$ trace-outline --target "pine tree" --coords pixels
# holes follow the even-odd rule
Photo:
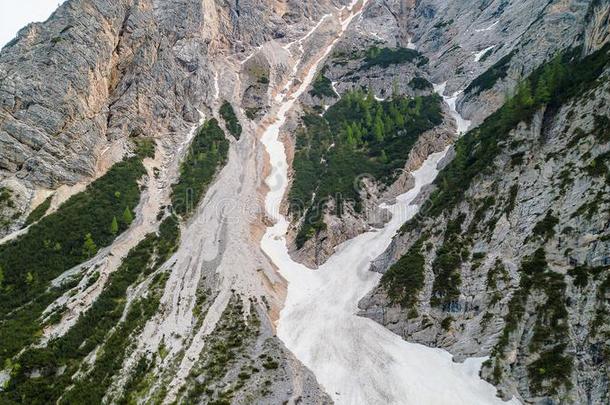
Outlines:
[[[390,105],[389,111],[392,118],[397,128],[401,129],[404,128],[405,123],[403,115],[400,112],[397,108],[395,102]]]
[[[90,258],[94,256],[96,254],[98,249],[94,241],[93,241],[91,233],[87,233],[85,236],[83,246],[83,256]]]
[[[377,107],[375,113],[375,118],[382,118],[383,116],[383,109],[380,103],[377,103]]]
[[[110,227],[110,231],[112,235],[116,235],[118,232],[118,222],[116,216],[114,216]]]
[[[373,129],[375,138],[378,142],[382,142],[384,138],[384,126],[380,116],[377,116],[375,119],[374,127]]]
[[[502,121],[504,126],[511,125],[514,119],[516,110],[516,98],[509,93],[507,93],[505,97],[505,104],[502,110]]]
[[[0,290],[1,290],[3,285],[4,279],[4,274],[3,269],[0,265]]]
[[[565,69],[562,62],[562,57],[558,53],[553,59],[549,65],[545,69],[545,73],[551,93],[552,92],[561,85],[565,77]]]
[[[133,216],[129,208],[130,207],[126,207],[123,213],[123,223],[127,226],[128,226],[132,223],[133,219]]]
[[[348,146],[353,149],[355,149],[357,145],[357,143],[352,133],[349,133],[346,138]]]
[[[535,97],[538,102],[546,104],[546,103],[550,102],[551,98],[551,93],[547,79],[544,75],[540,77],[536,86]]]
[[[518,101],[521,107],[530,107],[533,105],[534,101],[532,94],[531,86],[530,81],[526,79],[520,83],[518,93]]]
[[[364,112],[364,122],[366,127],[369,128],[372,126],[373,119],[372,118],[369,108],[367,108]]]
[[[386,115],[384,118],[384,132],[390,134],[391,134],[394,132],[395,128],[394,121],[393,121],[391,116],[390,115]]]
[[[421,114],[421,110],[423,103],[423,101],[421,97],[419,96],[417,97],[415,97],[415,105],[414,114],[415,116],[419,116]]]
[[[387,164],[389,160],[387,155],[384,149],[383,151],[382,149],[380,157],[380,161],[385,164],[386,162]]]
[[[346,136],[349,141],[350,137],[352,140],[354,137],[354,136],[351,124],[346,124],[345,131]]]
[[[359,144],[362,142],[362,128],[360,124],[359,123],[355,123],[354,122],[352,131],[355,139],[358,145]]]

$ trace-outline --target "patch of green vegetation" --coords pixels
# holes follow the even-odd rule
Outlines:
[[[514,166],[518,167],[522,166],[524,161],[524,157],[525,153],[523,152],[519,152],[510,156],[511,162],[511,166],[516,167]]]
[[[409,82],[408,86],[412,89],[417,90],[429,91],[433,89],[433,85],[427,79],[420,77],[415,77]]]
[[[550,111],[557,111],[566,101],[579,96],[588,89],[594,87],[598,78],[608,63],[610,45],[606,45],[604,48],[582,59],[577,59],[578,49],[569,51],[539,68],[520,84],[514,97],[510,98],[502,108],[490,116],[477,128],[469,132],[455,143],[456,155],[452,162],[439,173],[434,183],[438,187],[430,198],[430,207],[426,214],[434,217],[455,206],[463,197],[475,177],[494,171],[494,159],[503,149],[510,131],[521,122],[528,122],[536,111],[546,105]]]
[[[608,164],[610,161],[610,152],[606,152],[601,154],[594,158],[590,164],[586,168],[588,175],[592,177],[604,177],[609,185],[610,183],[610,170]]]
[[[606,142],[610,141],[610,118],[605,115],[597,115],[597,113],[594,117],[594,127],[593,132],[598,140],[601,142]]]
[[[155,358],[152,361],[148,360],[146,356],[142,356],[138,361],[134,369],[132,370],[123,390],[123,397],[116,403],[123,405],[128,405],[137,404],[139,399],[146,394],[155,378],[152,370]],[[156,404],[158,403],[149,399],[149,403]]]
[[[548,350],[541,353],[539,358],[527,367],[530,384],[530,389],[535,393],[557,395],[559,387],[564,386],[568,389],[572,387],[571,376],[571,371],[573,367],[573,359],[565,354],[566,344],[559,344]],[[550,388],[543,384],[548,381],[551,382]]]
[[[256,81],[256,83],[265,85],[269,84],[269,77],[270,71],[268,66],[264,66],[253,63],[248,63],[246,67],[246,71],[250,77]],[[253,60],[249,61],[252,62]]]
[[[471,82],[464,92],[467,94],[477,95],[486,90],[490,89],[500,80],[506,77],[508,73],[508,69],[510,65],[510,62],[515,53],[513,51],[499,60],[486,71]]]
[[[261,109],[260,107],[251,107],[245,109],[245,114],[248,119],[252,120],[256,119],[257,116]]]
[[[121,321],[126,308],[126,294],[127,288],[151,273],[168,258],[178,242],[178,223],[175,217],[168,217],[162,224],[158,234],[149,234],[129,253],[119,268],[111,274],[101,294],[88,310],[80,316],[75,325],[63,336],[53,340],[45,347],[29,347],[15,359],[11,379],[4,392],[0,393],[0,403],[26,403],[34,404],[55,403],[61,395],[61,403],[100,403],[116,372],[120,369],[127,348],[131,342],[129,336],[141,327],[157,310],[160,297],[168,277],[168,273],[158,273],[150,283],[146,297],[138,299],[127,308],[127,316]],[[92,368],[82,379],[74,379],[75,374],[79,371],[84,358],[98,347],[102,347]],[[39,378],[30,378],[31,373],[39,373]],[[75,384],[70,391],[64,392],[71,384]]]
[[[242,132],[242,127],[236,115],[232,105],[227,101],[225,100],[219,110],[219,112],[225,123],[227,129],[235,138],[239,140]]]
[[[532,256],[523,261],[521,271],[523,275],[520,283],[520,287],[514,292],[508,306],[509,310],[505,318],[505,326],[502,334],[494,350],[495,355],[501,354],[508,344],[510,334],[516,330],[520,321],[525,313],[525,307],[531,283],[528,278],[528,274],[533,274],[546,272],[547,266],[544,250],[539,248]]]
[[[338,98],[338,96],[334,89],[333,89],[331,80],[326,77],[323,73],[319,73],[316,77],[312,85],[312,88],[309,92],[309,94],[315,97],[322,98],[326,97],[331,98]]]
[[[600,206],[606,202],[605,193],[600,190],[591,201],[582,204],[571,216],[571,218],[579,217],[583,217],[587,220],[590,220],[599,212]]]
[[[555,236],[555,226],[559,223],[559,219],[553,215],[552,210],[549,210],[543,219],[538,222],[533,229],[533,234],[542,238],[543,238],[545,241]]]
[[[118,234],[127,229],[128,224],[121,221],[117,233],[113,234],[110,228],[114,217],[121,218],[125,210],[137,205],[140,197],[138,181],[146,172],[141,162],[143,156],[134,156],[114,165],[105,175],[93,182],[82,192],[72,197],[57,210],[31,225],[27,233],[0,246],[0,266],[3,270],[4,278],[1,289],[0,312],[0,363],[16,354],[23,347],[33,342],[40,329],[39,317],[46,306],[65,291],[69,286],[65,285],[57,288],[49,288],[49,282],[64,272],[88,259],[97,248],[108,246]]]
[[[536,308],[534,332],[528,348],[530,352],[539,352],[541,357],[527,368],[533,391],[538,394],[555,395],[560,386],[571,387],[570,381],[573,359],[565,355],[566,343],[568,333],[567,326],[567,310],[565,304],[565,292],[566,286],[563,275],[549,270],[543,249],[539,248],[529,257],[523,261],[520,271],[521,275],[520,286],[514,293],[509,304],[508,312],[505,318],[505,326],[499,340],[492,352],[492,360],[495,364],[494,377],[498,382],[501,377],[501,369],[498,363],[504,359],[504,352],[509,342],[510,335],[516,331],[525,314],[525,306],[531,293],[535,291],[543,293],[546,298],[545,302]]]
[[[308,114],[303,117],[304,127],[299,129],[293,166],[295,172],[293,184],[289,196],[291,213],[305,212],[305,220],[297,236],[297,246],[301,246],[325,226],[322,218],[326,203],[332,198],[335,202],[335,214],[341,215],[344,201],[353,202],[355,211],[360,211],[359,177],[363,172],[383,184],[391,184],[404,166],[409,152],[421,133],[442,123],[441,100],[437,95],[411,98],[399,97],[384,101],[377,101],[372,94],[357,91],[347,93],[321,117],[317,114]]]
[[[570,140],[567,144],[567,148],[570,149],[578,145],[582,139],[583,139],[589,136],[589,134],[585,132],[582,128],[579,127],[575,129],[571,139]]]
[[[236,378],[231,380],[222,390],[218,390],[220,382],[226,377],[232,366],[239,358],[248,357],[247,348],[252,344],[259,332],[260,324],[256,310],[252,309],[246,320],[241,297],[233,296],[214,330],[207,338],[206,345],[200,359],[192,369],[188,378],[183,400],[187,403],[194,403],[203,396],[207,397],[211,403],[230,403],[234,393],[246,384],[247,378]],[[270,364],[273,360],[265,356],[265,364]]]
[[[432,264],[432,269],[435,275],[430,302],[431,306],[441,307],[446,311],[450,311],[459,298],[460,292],[461,279],[459,270],[463,261],[467,259],[464,248],[470,244],[470,241],[461,236],[461,226],[465,219],[465,214],[461,213],[455,220],[449,221],[445,232],[443,244],[438,250],[435,259]]]
[[[401,47],[397,48],[380,48],[373,46],[366,51],[364,62],[360,70],[365,70],[377,66],[382,68],[386,68],[393,64],[414,63],[418,66],[423,66],[428,63],[428,59],[419,52],[415,50]]]
[[[500,259],[496,259],[496,261],[493,268],[488,271],[487,276],[486,286],[488,291],[496,291],[498,288],[498,281],[502,280],[504,284],[507,284],[509,280],[509,275],[504,265]]]
[[[49,196],[29,214],[25,222],[25,227],[41,219],[45,215],[49,208],[52,200],[52,196]]]
[[[12,194],[12,190],[6,187],[0,187],[0,207],[4,208],[5,207],[13,207],[14,203],[11,198]]]
[[[600,275],[610,270],[610,268],[606,266],[591,267],[583,265],[568,269],[568,275],[573,278],[573,285],[579,288],[584,288],[588,286],[589,280],[589,276],[593,275],[596,279]]]
[[[279,367],[279,363],[276,361],[270,358],[267,358],[263,364],[262,364],[265,369],[272,370],[276,369]]]
[[[14,220],[18,218],[19,213],[14,211],[16,207],[12,197],[13,191],[6,187],[0,187],[0,231],[4,231],[7,230]]]
[[[155,158],[155,143],[152,138],[144,137],[133,138],[133,142],[135,145],[135,151],[136,155],[142,159],[147,158]]]
[[[424,242],[424,238],[420,238],[395,264],[390,267],[386,273],[382,276],[381,285],[385,290],[392,303],[399,304],[404,308],[412,308],[417,304],[419,291],[424,287],[425,277],[424,267],[425,263],[425,259],[421,251]]]
[[[451,328],[452,323],[454,322],[454,318],[450,316],[446,317],[441,321],[441,328],[445,331],[449,331]]]
[[[225,137],[223,130],[219,127],[216,119],[211,119],[204,123],[191,143],[188,153],[180,168],[180,176],[178,182],[173,185],[171,198],[174,211],[181,216],[188,216],[197,206],[213,179],[219,168],[225,164],[227,159],[229,144]]]
[[[496,201],[494,196],[488,196],[481,200],[476,203],[478,203],[478,207],[474,215],[469,227],[469,233],[472,233],[476,231],[481,221],[485,219],[487,212],[495,205]]]
[[[590,324],[591,331],[590,336],[594,337],[600,334],[605,329],[606,338],[604,339],[610,338],[608,328],[608,319],[610,312],[608,309],[608,302],[607,298],[610,293],[610,272],[609,274],[610,267],[606,266],[605,268],[601,268],[601,271],[596,274],[606,276],[597,288],[596,299],[597,304],[595,316],[593,320]],[[610,359],[608,352],[606,355],[606,360]]]
[[[433,28],[438,29],[440,29],[448,26],[453,24],[455,20],[451,19],[447,21],[441,21],[435,24]]]
[[[568,167],[560,172],[559,177],[560,182],[559,186],[562,192],[563,192],[575,181],[572,177],[572,172],[571,167]]]

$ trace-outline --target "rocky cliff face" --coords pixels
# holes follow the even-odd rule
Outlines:
[[[510,102],[457,144],[457,157],[441,174],[435,190],[428,190],[420,217],[405,226],[385,253],[374,262],[373,270],[385,273],[380,286],[361,302],[363,313],[411,341],[448,349],[459,359],[472,356],[491,356],[482,372],[484,377],[498,386],[500,394],[506,398],[515,395],[528,403],[602,403],[608,401],[607,320],[609,229],[607,158],[609,140],[607,136],[609,55],[607,46],[584,59],[580,59],[590,40],[579,37],[581,47],[572,52],[572,62],[595,73],[570,91],[565,83],[562,96],[549,104],[537,104],[531,114],[517,118],[507,131],[496,125],[507,120],[515,101]],[[457,177],[463,190],[451,189],[451,182]],[[521,85],[516,100],[529,90]],[[570,80],[578,83],[579,75],[572,72]],[[487,141],[484,134],[492,127]]]
[[[28,25],[5,47],[0,57],[0,139],[2,146],[0,173],[5,184],[27,201],[35,202],[34,192],[87,181],[98,176],[131,149],[129,138],[140,136],[159,136],[171,140],[181,131],[199,120],[197,109],[204,111],[212,104],[214,95],[214,74],[220,72],[223,58],[239,58],[252,48],[270,40],[288,37],[305,29],[311,19],[317,19],[333,2],[312,2],[305,5],[300,2],[283,3],[259,1],[218,4],[212,1],[101,1],[74,0],[62,5],[47,22]],[[24,204],[16,222],[21,224],[30,204]],[[11,186],[8,179],[18,182],[23,187]],[[9,228],[3,228],[0,235],[6,234]]]
[[[403,29],[409,32],[420,50],[431,57],[433,68],[433,78],[436,83],[448,80],[448,93],[464,89],[464,95],[459,102],[459,109],[465,117],[477,124],[503,104],[504,96],[512,90],[518,81],[558,52],[582,40],[586,33],[586,23],[596,11],[592,11],[597,7],[601,10],[606,8],[589,1],[529,1],[511,2],[498,0],[474,2],[454,2],[450,5],[439,1],[421,1],[408,9],[409,17]],[[484,77],[478,76],[489,71]]]

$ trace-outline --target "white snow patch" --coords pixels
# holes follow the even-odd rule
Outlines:
[[[485,28],[481,29],[475,29],[475,32],[479,33],[480,32],[490,31],[492,29],[499,23],[499,20],[489,26]]]
[[[457,112],[456,107],[457,98],[461,93],[461,91],[456,92],[449,96],[445,96],[444,94],[447,82],[445,82],[439,85],[435,84],[433,87],[435,92],[442,96],[445,101],[450,109],[451,116],[455,119],[456,123],[457,131],[458,135],[461,135],[465,133],[471,125],[471,121],[465,119]]]
[[[416,46],[412,41],[412,37],[409,37],[407,45],[407,49],[409,49],[416,50]]]
[[[331,88],[340,99],[341,95],[337,90],[335,86],[336,86],[336,82],[332,81],[331,84]]]
[[[484,49],[479,52],[473,52],[474,54],[474,58],[475,62],[479,62],[481,59],[486,53],[494,48],[495,48],[495,44]]]

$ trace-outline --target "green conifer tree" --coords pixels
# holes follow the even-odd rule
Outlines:
[[[93,241],[91,233],[87,233],[85,236],[82,250],[83,254],[86,258],[90,258],[94,256],[97,252],[98,249],[94,241]]]
[[[116,235],[117,234],[119,229],[118,224],[118,222],[116,216],[114,216],[111,223],[110,230],[110,231],[112,235]]]
[[[375,138],[378,142],[382,142],[384,138],[384,125],[382,120],[380,116],[377,116],[375,119],[374,128],[373,126],[373,131]]]
[[[551,99],[551,93],[547,79],[544,75],[538,80],[536,87],[535,96],[537,101],[544,104],[548,103]]]
[[[133,219],[133,216],[129,208],[130,207],[126,207],[123,213],[123,223],[127,226],[128,226],[132,223]]]
[[[530,107],[533,105],[534,101],[532,94],[531,84],[530,84],[529,80],[524,80],[519,84],[518,97],[518,102],[520,105],[520,107]]]

